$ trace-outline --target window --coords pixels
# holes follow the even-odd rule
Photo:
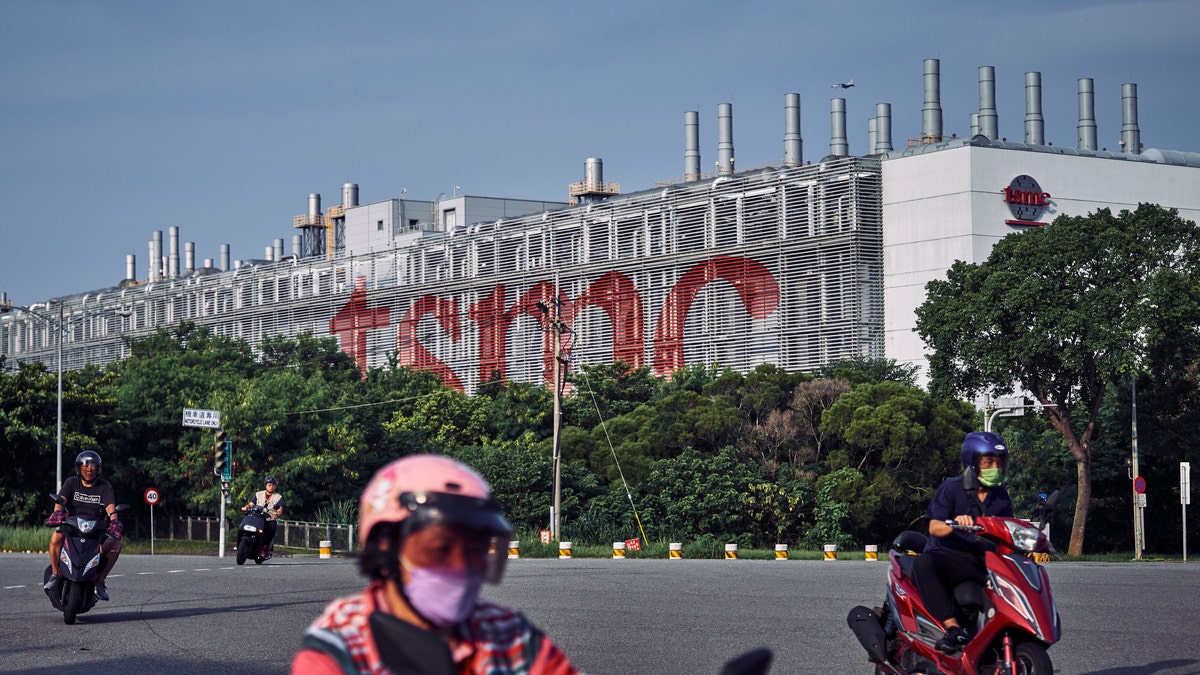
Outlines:
[[[378,231],[382,232],[384,228],[384,221],[382,220],[378,220],[377,223],[377,231]]]

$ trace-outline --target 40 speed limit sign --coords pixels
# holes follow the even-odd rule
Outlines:
[[[151,487],[146,490],[144,494],[144,500],[148,505],[153,506],[160,501],[161,497],[160,493],[155,488]]]

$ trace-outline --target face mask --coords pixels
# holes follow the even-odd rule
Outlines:
[[[994,487],[1000,484],[1003,480],[1003,472],[997,468],[991,468],[989,469],[984,469],[980,472],[979,479],[980,484],[986,487]]]
[[[409,581],[403,585],[405,597],[416,612],[435,626],[443,628],[459,623],[467,618],[478,600],[483,582],[483,573],[467,569],[443,568],[413,568],[402,559],[401,564],[409,572]]]

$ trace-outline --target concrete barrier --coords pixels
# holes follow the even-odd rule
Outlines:
[[[837,545],[824,545],[824,560],[828,561],[837,559]]]
[[[682,560],[682,543],[672,542],[674,543],[669,543],[669,560]]]
[[[520,550],[519,552],[520,545],[520,541],[509,541],[508,546],[508,550],[507,555],[508,559],[520,559]]]
[[[738,559],[738,546],[735,542],[731,544],[725,544],[725,559]]]
[[[329,540],[321,540],[319,543],[319,559],[330,559],[332,550],[332,542]]]
[[[572,542],[559,542],[559,559],[572,559]]]
[[[878,545],[865,545],[865,560],[870,561],[878,561]]]
[[[788,560],[788,544],[777,544],[775,547],[775,560]]]
[[[619,542],[613,542],[613,559],[616,560],[618,559],[623,560],[626,556],[626,544],[623,540]]]

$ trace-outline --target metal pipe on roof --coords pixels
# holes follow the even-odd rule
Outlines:
[[[1044,118],[1042,112],[1041,72],[1031,71],[1025,73],[1026,104],[1025,127],[1025,143],[1033,145],[1045,145],[1044,130]]]
[[[348,182],[343,184],[342,191],[342,204],[343,208],[349,208],[359,206],[359,188],[357,184]],[[318,209],[319,212],[319,204]]]
[[[1097,126],[1095,118],[1094,83],[1093,78],[1080,78],[1077,83],[1078,97],[1078,148],[1094,151],[1098,149],[1097,134]]]
[[[787,93],[785,97],[785,121],[784,154],[783,163],[788,166],[799,166],[803,163],[802,152],[803,144],[801,130],[800,93]]]
[[[924,59],[924,104],[922,114],[922,136],[933,141],[941,141],[943,133],[943,120],[940,99],[940,59]]]
[[[979,133],[991,140],[998,140],[998,122],[996,108],[995,85],[995,70],[993,66],[982,66],[978,68],[979,76]]]
[[[1140,131],[1138,124],[1137,91],[1137,85],[1133,83],[1122,84],[1122,121],[1121,140],[1122,152],[1136,155],[1141,154]]]
[[[891,118],[891,103],[877,103],[876,110],[876,144],[874,150],[875,154],[893,151],[892,139]]]
[[[979,113],[970,113],[970,137],[973,138],[980,134]]]
[[[162,255],[162,231],[153,231],[151,243],[150,241],[148,279],[151,281],[157,281],[161,279],[161,273],[162,267],[161,263]]]
[[[685,181],[693,181],[698,179],[701,173],[701,161],[699,141],[699,111],[687,111],[685,115],[685,166],[684,177]]]
[[[190,273],[195,271],[195,242],[185,242],[184,247],[184,268],[186,272]]]
[[[877,117],[872,117],[867,120],[868,124],[868,147],[870,152],[867,154],[875,154],[878,140],[877,127]]]
[[[220,270],[225,271],[230,271],[230,246],[227,242],[219,245]]]
[[[833,98],[831,102],[831,131],[830,154],[839,157],[848,156],[848,143],[846,135],[846,98]]]
[[[214,267],[214,260],[211,258],[204,258],[203,265],[206,269]]]
[[[302,239],[301,235],[297,234],[292,234],[292,246],[291,250],[294,257],[299,258],[301,257],[301,246]]]
[[[274,238],[273,257],[269,259],[274,261],[278,261],[282,260],[284,253],[284,238]]]
[[[268,262],[272,262],[275,260],[274,256],[275,248],[272,246],[265,246],[264,249],[264,259]]]
[[[308,214],[310,222],[318,218],[321,213],[321,196],[317,193],[313,193],[308,196]]]
[[[126,254],[126,263],[125,280],[132,280],[136,279],[136,254]]]
[[[179,276],[179,230],[178,226],[170,226],[168,230],[169,241],[168,268],[168,278],[175,278]]]
[[[735,164],[733,138],[732,104],[728,103],[718,104],[718,173],[723,174],[733,173]]]

